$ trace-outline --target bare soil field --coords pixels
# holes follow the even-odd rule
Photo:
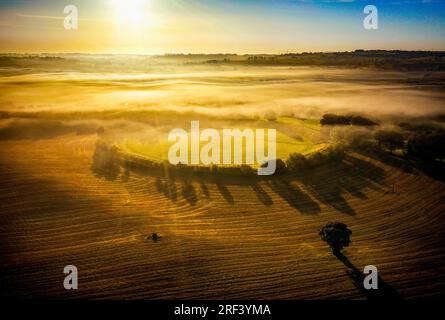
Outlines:
[[[228,299],[364,299],[368,296],[357,287],[354,272],[361,272],[366,265],[377,265],[382,281],[404,298],[443,296],[445,292],[445,221],[445,184],[407,166],[398,166],[383,159],[350,152],[341,164],[323,166],[312,172],[296,176],[279,176],[257,182],[196,179],[183,180],[122,170],[112,177],[91,171],[97,136],[93,134],[67,134],[45,139],[0,140],[0,250],[2,254],[0,266],[2,296],[67,298]],[[337,220],[345,222],[352,231],[352,245],[345,250],[346,261],[341,261],[332,255],[326,243],[321,241],[317,231],[326,223]],[[67,291],[63,288],[63,267],[69,264],[75,264],[79,271],[79,290]],[[161,233],[162,239],[156,243],[146,238],[153,232]]]

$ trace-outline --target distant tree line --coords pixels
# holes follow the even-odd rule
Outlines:
[[[316,52],[288,53],[277,55],[270,54],[258,55],[232,56],[228,60],[225,54],[215,58],[207,60],[213,63],[223,63],[255,65],[281,65],[304,66],[332,66],[362,68],[372,68],[388,70],[413,71],[438,71],[445,70],[445,52],[441,51],[410,51],[394,50],[390,51],[386,50],[357,50],[346,52]]]
[[[322,125],[346,125],[369,126],[374,126],[379,124],[369,119],[362,116],[354,115],[343,115],[329,114],[325,114],[320,121],[321,126]]]
[[[345,155],[345,148],[341,145],[333,145],[321,151],[310,154],[306,156],[298,153],[294,153],[290,154],[286,161],[286,169],[290,172],[296,172],[303,171],[308,169],[317,167],[327,163],[331,163],[340,162],[344,159]]]

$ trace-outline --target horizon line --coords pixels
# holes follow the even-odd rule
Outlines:
[[[55,55],[116,55],[116,56],[120,55],[149,56],[189,55],[234,55],[238,56],[261,55],[267,55],[271,56],[278,55],[288,55],[293,54],[297,55],[308,54],[331,53],[343,53],[366,52],[374,52],[378,51],[385,52],[433,52],[438,53],[445,52],[445,49],[441,50],[414,49],[408,50],[410,49],[356,49],[352,50],[332,51],[333,50],[325,51],[291,51],[279,53],[242,53],[220,52],[213,53],[209,52],[194,53],[188,52],[180,52],[148,53],[130,53],[132,52],[124,53],[96,52],[30,52],[0,52],[0,55],[46,55],[50,54]]]

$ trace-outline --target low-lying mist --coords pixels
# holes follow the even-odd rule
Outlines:
[[[180,65],[158,66],[155,71],[123,73],[118,67],[115,72],[89,72],[74,69],[61,63],[57,69],[46,72],[30,70],[16,74],[4,68],[0,73],[0,139],[48,138],[52,136],[70,133],[81,134],[94,132],[100,127],[113,128],[120,139],[145,136],[149,139],[164,139],[167,132],[173,128],[186,126],[190,120],[200,120],[206,122],[207,127],[221,128],[243,120],[243,126],[274,126],[273,121],[280,117],[319,119],[326,113],[363,115],[384,125],[395,124],[402,122],[431,121],[445,112],[445,93],[441,74],[424,72],[405,72],[311,67],[231,66],[214,66],[210,65],[192,66]]]
[[[209,67],[208,71],[179,69],[176,73],[168,72],[161,74],[99,74],[68,72],[30,74],[0,77],[0,110],[5,111],[36,112],[44,111],[63,112],[110,110],[147,110],[201,113],[219,117],[235,116],[252,117],[259,116],[267,111],[304,117],[319,117],[322,113],[337,111],[366,113],[378,116],[401,114],[408,116],[419,116],[443,112],[445,95],[438,86],[426,85],[418,85],[418,80],[427,76],[424,74],[380,71],[324,68],[244,67]],[[416,85],[409,84],[416,80]]]

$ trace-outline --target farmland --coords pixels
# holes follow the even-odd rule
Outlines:
[[[159,162],[166,160],[168,132],[173,128],[187,128],[192,120],[200,119],[203,128],[275,128],[278,132],[278,157],[284,159],[291,153],[312,154],[327,146],[366,134],[370,137],[377,128],[321,126],[320,119],[325,112],[356,113],[374,119],[380,128],[396,127],[399,122],[429,121],[440,127],[445,100],[441,82],[413,85],[411,79],[432,78],[414,72],[286,66],[207,66],[157,67],[156,71],[124,73],[116,66],[116,73],[70,69],[58,60],[58,71],[44,73],[40,70],[17,74],[12,67],[2,69],[0,80],[0,164],[1,296],[62,298],[191,299],[367,299],[367,293],[359,289],[354,274],[368,264],[377,266],[382,280],[403,298],[436,297],[445,295],[445,221],[445,186],[442,178],[427,173],[402,157],[383,152],[346,148],[344,159],[300,172],[292,172],[263,179],[257,178],[168,174],[162,170],[147,172],[119,165],[112,172],[95,170],[95,156],[100,138],[132,155]],[[330,221],[343,221],[353,232],[351,246],[344,251],[348,262],[337,259],[318,235],[319,228]],[[63,267],[71,263],[79,269],[79,290],[67,292],[63,287]],[[155,232],[163,236],[157,243],[146,238]]]

